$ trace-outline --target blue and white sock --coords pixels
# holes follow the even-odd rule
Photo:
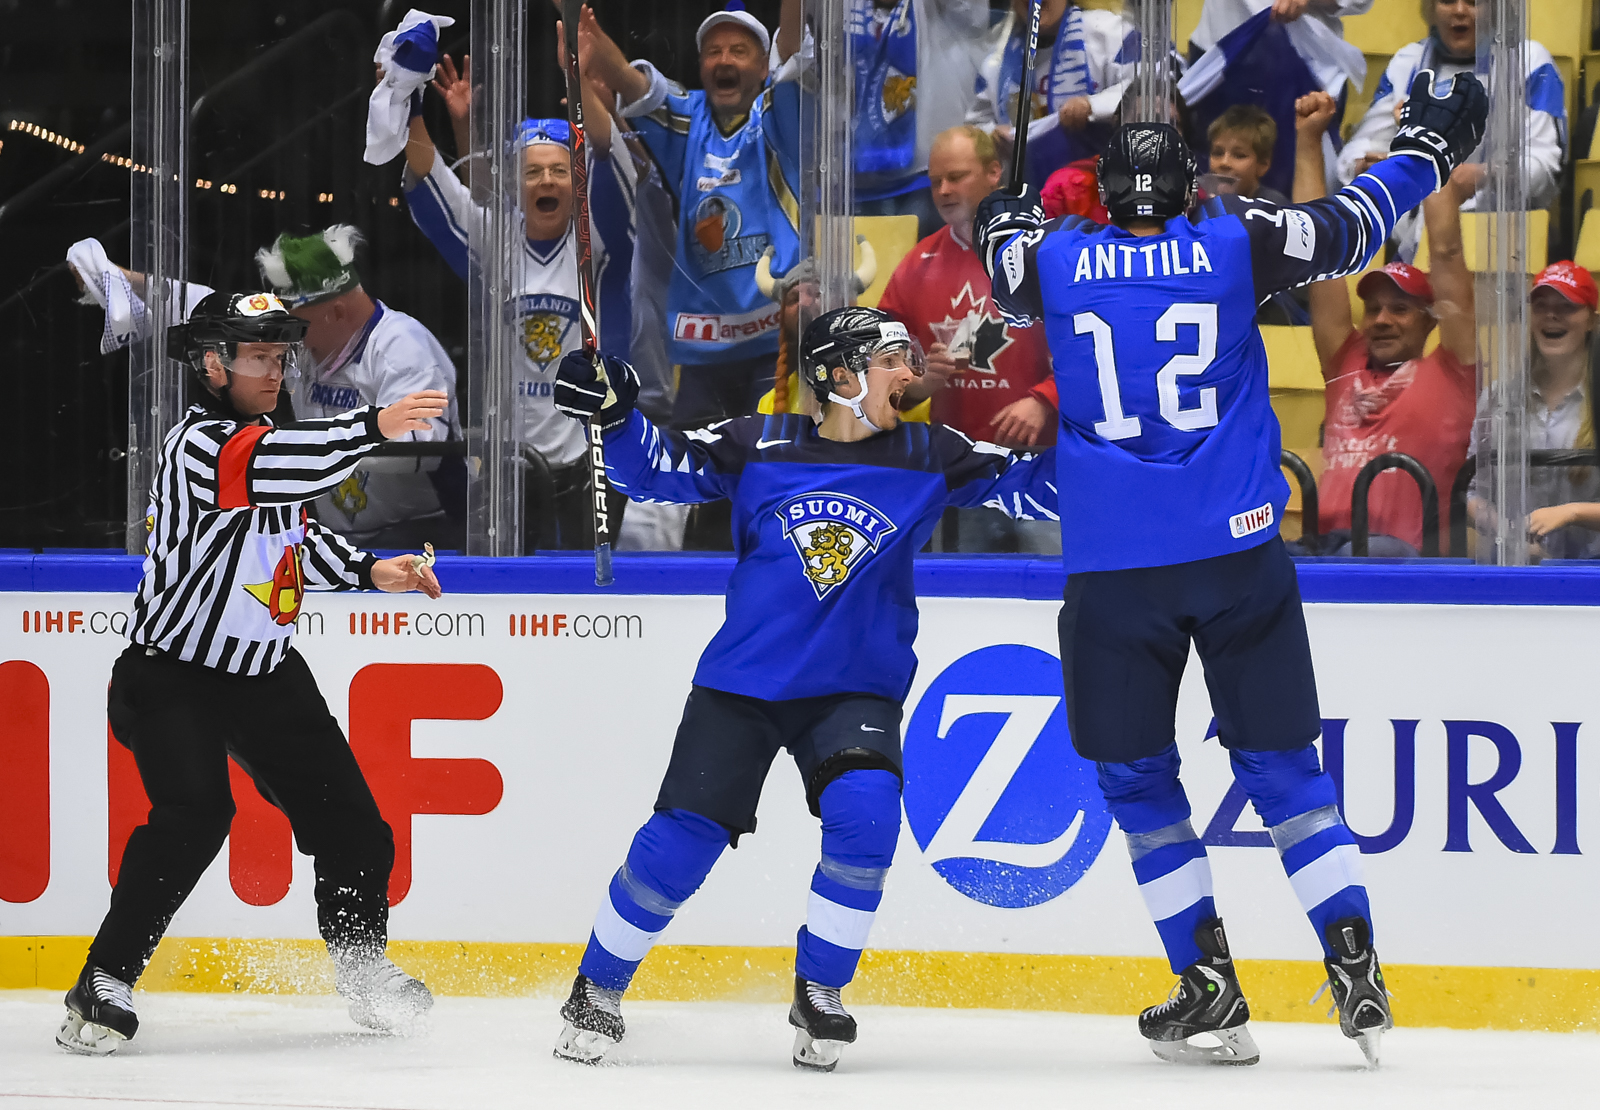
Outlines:
[[[1332,780],[1321,768],[1314,745],[1291,751],[1271,752],[1232,751],[1234,772],[1271,835],[1294,890],[1328,956],[1334,955],[1326,936],[1328,924],[1356,915],[1372,925],[1368,894],[1365,887],[1359,849],[1338,809],[1336,789]]]
[[[635,836],[626,859],[613,878],[599,908],[578,972],[601,988],[626,991],[637,968],[684,901],[698,889],[729,842],[728,830],[712,820],[681,809],[656,812]]]
[[[822,820],[822,856],[811,883],[806,923],[797,934],[796,972],[801,978],[827,986],[842,987],[852,981],[861,953],[867,942],[900,833],[900,779],[890,771],[857,770],[844,773],[825,788],[818,799]]]
[[[1152,757],[1125,763],[1099,763],[1097,777],[1108,806],[1126,836],[1138,886],[1159,933],[1173,973],[1179,973],[1204,957],[1194,938],[1199,923],[1216,917],[1212,876],[1205,848],[1193,829],[1189,803],[1178,776],[1180,761],[1175,744]]]

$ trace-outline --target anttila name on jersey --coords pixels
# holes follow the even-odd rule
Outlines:
[[[1170,239],[1161,239],[1138,247],[1118,243],[1098,244],[1081,247],[1075,264],[1073,282],[1114,278],[1147,278],[1214,272],[1203,244],[1196,240],[1189,241],[1187,253],[1182,241]],[[1186,263],[1183,257],[1186,252],[1189,256]]]

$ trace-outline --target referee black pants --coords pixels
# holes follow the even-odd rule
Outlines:
[[[261,793],[289,818],[299,851],[314,857],[319,929],[332,954],[362,957],[383,953],[387,936],[387,885],[394,858],[393,839],[340,728],[327,707],[303,658],[292,649],[272,673],[241,677],[163,656],[134,644],[114,664],[107,712],[114,737],[133,753],[151,808],[146,823],[134,830],[126,846],[109,911],[91,947],[89,961],[130,984],[138,980],[172,918],[221,848],[235,811],[229,781],[229,755],[251,775]]]

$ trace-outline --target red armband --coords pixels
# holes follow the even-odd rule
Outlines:
[[[217,500],[219,509],[251,508],[247,475],[249,463],[258,441],[272,429],[267,425],[250,425],[239,430],[223,446],[218,456],[217,473]]]

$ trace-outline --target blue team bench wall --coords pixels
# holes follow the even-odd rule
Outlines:
[[[1348,603],[1600,606],[1600,563],[1551,563],[1531,568],[1491,568],[1456,561],[1312,560],[1297,561],[1302,594],[1307,602]],[[593,584],[593,562],[588,554],[562,553],[515,559],[440,557],[437,570],[447,592],[474,594],[720,594],[734,563],[729,555],[692,553],[619,554],[615,558],[615,584],[603,591]],[[1061,597],[1065,578],[1059,561],[1028,556],[925,555],[915,560],[916,590],[921,597],[981,597],[1053,600]],[[134,592],[143,559],[114,553],[44,554],[0,554],[0,591]]]

